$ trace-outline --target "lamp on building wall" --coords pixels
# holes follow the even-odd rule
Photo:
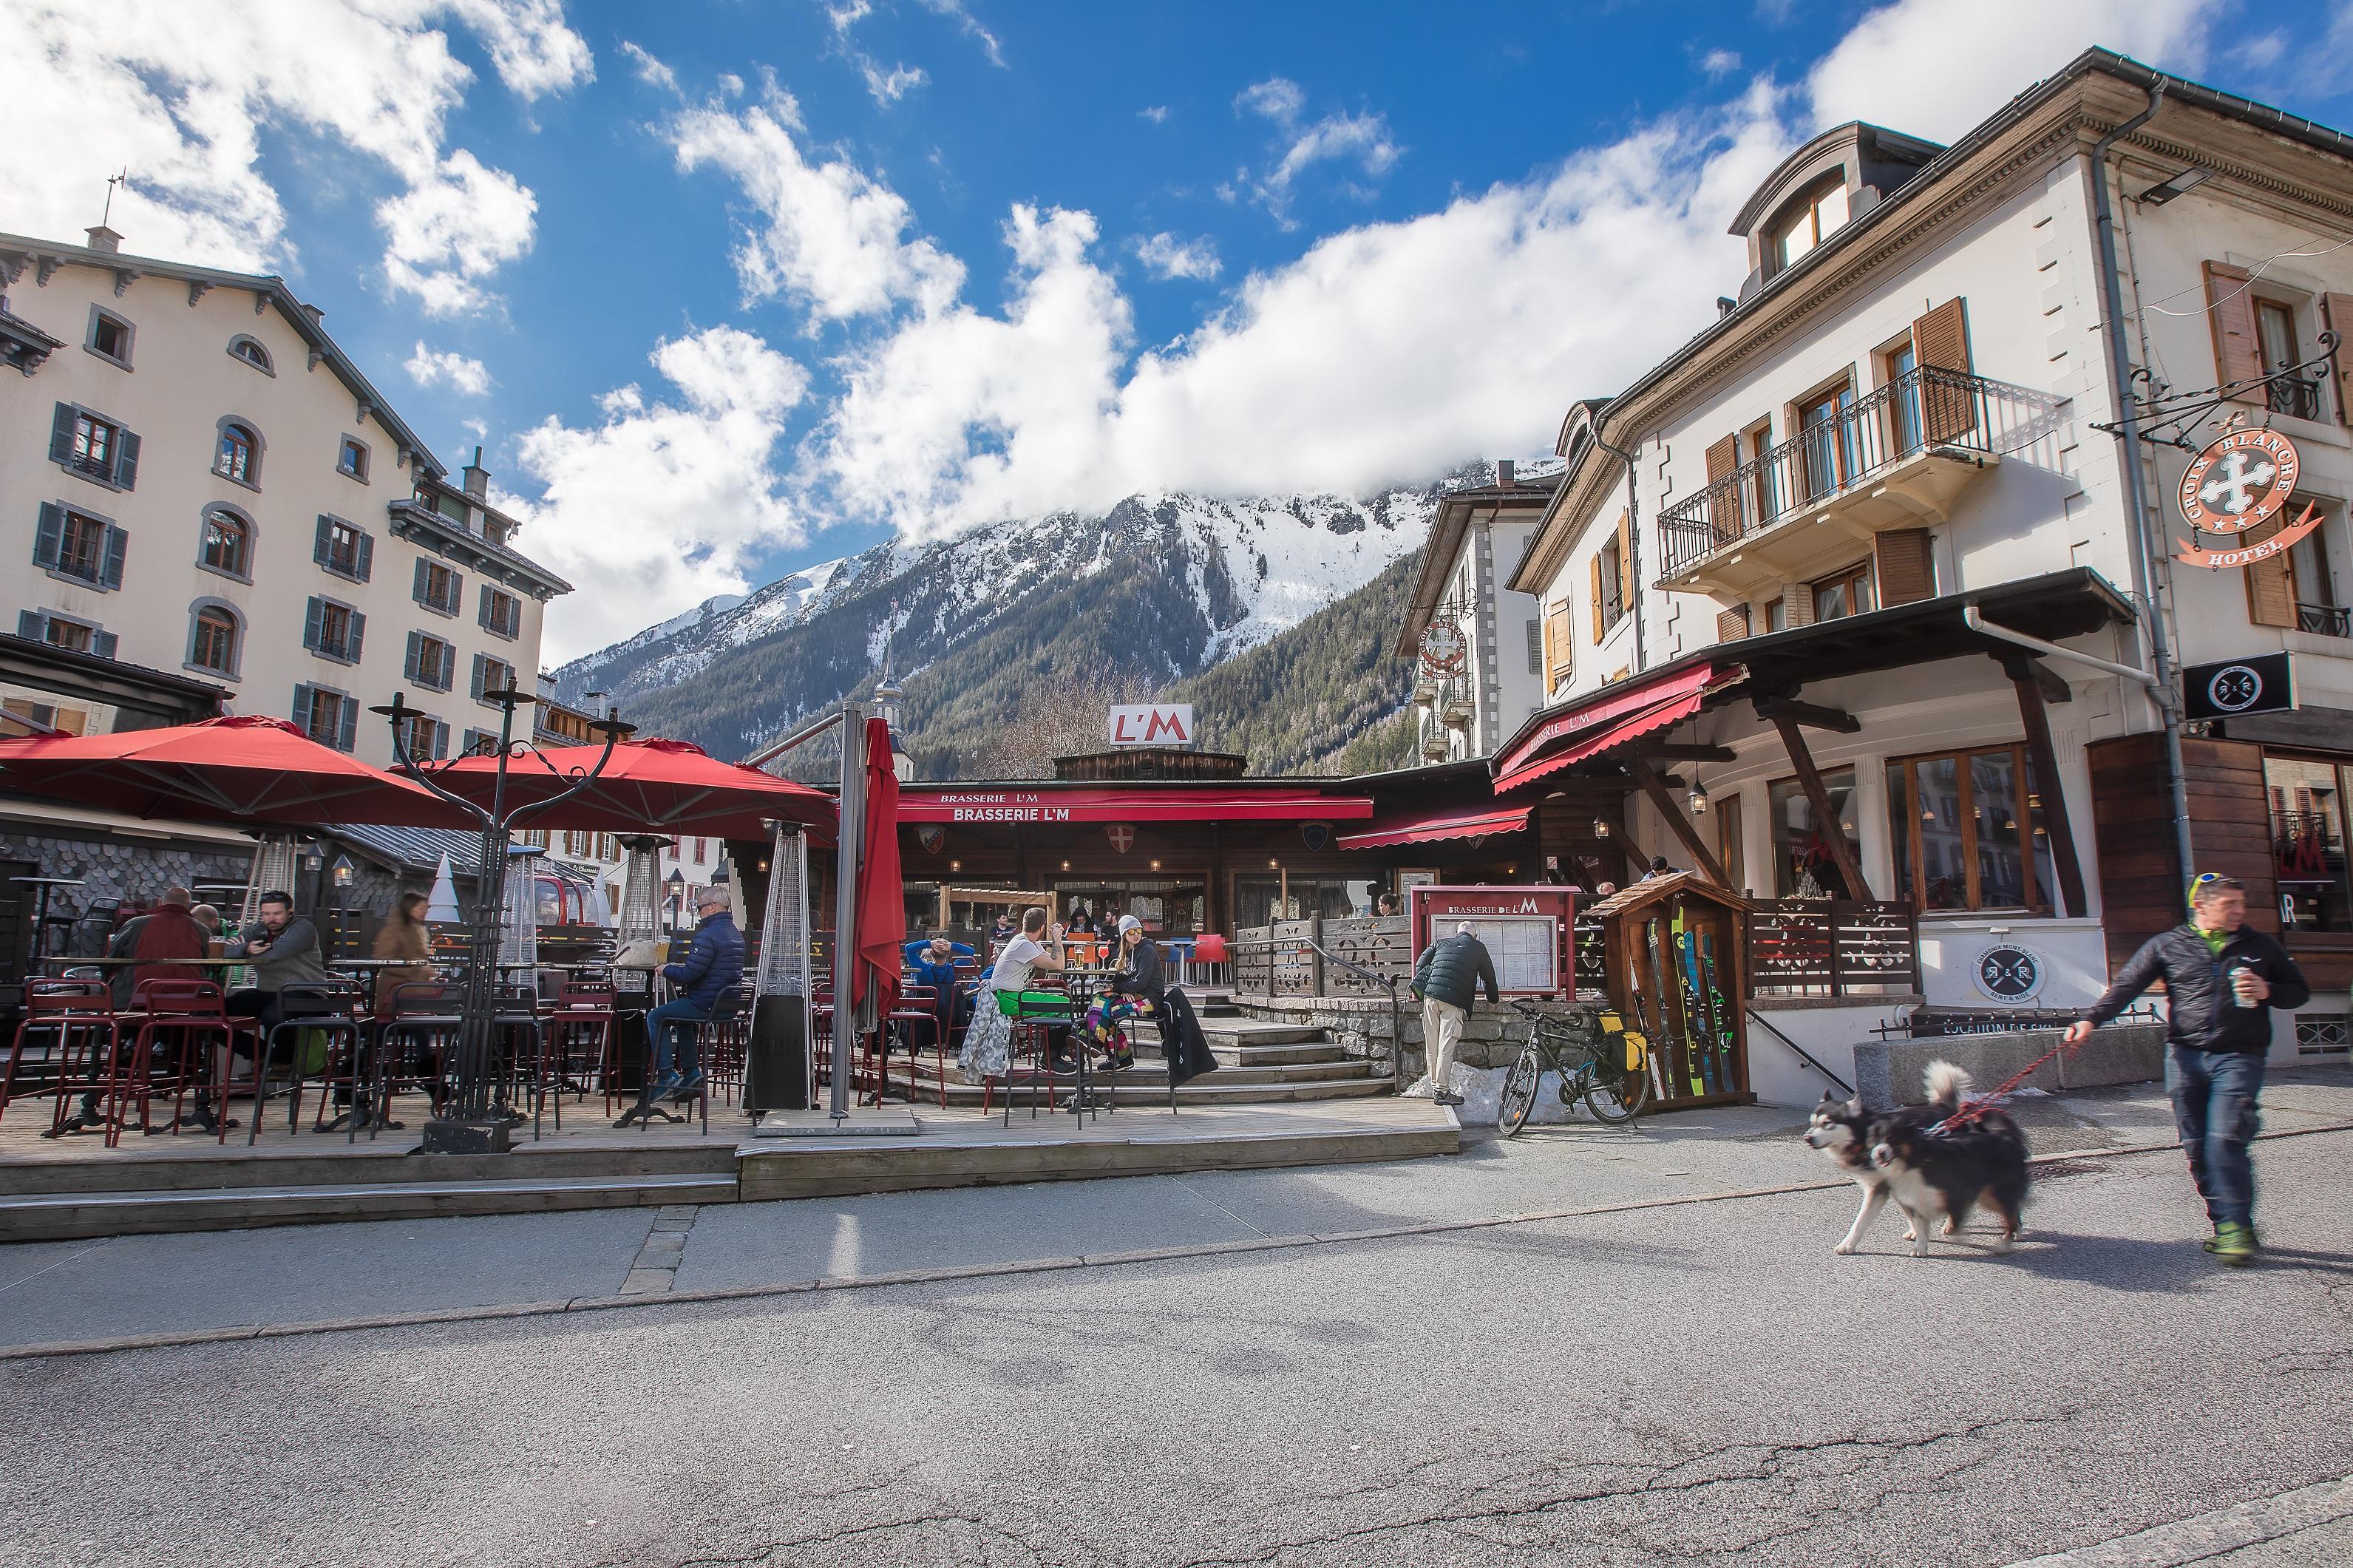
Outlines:
[[[2213,171],[2193,166],[2141,193],[2135,200],[2142,205],[2162,205],[2213,178]]]
[[[1705,815],[1709,808],[1709,799],[1704,784],[1695,776],[1687,797],[1690,811],[1695,816]]]
[[[1611,832],[1609,825],[1605,818],[1597,816],[1591,826],[1592,837],[1598,840],[1607,840],[1610,836]]]

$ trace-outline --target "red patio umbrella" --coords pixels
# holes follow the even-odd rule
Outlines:
[[[265,827],[358,823],[451,828],[472,827],[461,813],[418,785],[312,740],[285,720],[237,715],[159,729],[0,741],[0,785],[143,818],[175,818]]]
[[[871,994],[874,1018],[882,1018],[895,1007],[899,997],[906,924],[897,829],[899,784],[892,763],[889,728],[881,718],[868,720],[866,797],[858,889],[857,948],[852,980],[852,1000],[863,1004]]]
[[[797,821],[829,838],[839,816],[832,795],[750,767],[718,760],[690,742],[665,739],[628,740],[616,744],[604,771],[580,796],[523,823],[532,829],[691,834],[736,838],[765,838],[764,818]],[[506,800],[510,805],[551,798],[596,768],[606,748],[596,744],[548,748],[510,761]],[[499,760],[477,754],[428,769],[436,784],[486,807],[490,803]]]

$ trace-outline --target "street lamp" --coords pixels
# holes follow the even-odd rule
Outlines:
[[[351,943],[346,908],[347,896],[354,879],[354,868],[348,856],[339,852],[330,868],[330,877],[334,894],[334,930],[336,949],[340,952],[356,944]]]
[[[497,981],[511,834],[520,825],[576,797],[602,774],[617,742],[634,731],[612,709],[590,728],[604,738],[606,747],[592,768],[568,770],[569,787],[543,800],[510,805],[507,788],[512,762],[540,754],[530,741],[514,736],[516,710],[539,701],[510,679],[503,689],[485,689],[480,697],[502,710],[488,807],[446,788],[435,775],[444,768],[430,767],[410,750],[418,714],[397,690],[391,704],[370,709],[389,721],[396,769],[480,823],[480,848],[451,1089],[422,1131],[421,1151],[429,1153],[505,1152],[512,1121],[501,1103],[494,1106],[491,1081],[498,1006]]]
[[[670,931],[675,934],[682,918],[685,881],[681,870],[674,868],[665,880],[665,893],[664,907]]]

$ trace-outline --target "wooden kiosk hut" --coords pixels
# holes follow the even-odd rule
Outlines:
[[[1747,900],[1691,871],[1649,877],[1582,910],[1578,925],[1588,932],[1598,926],[1602,988],[1611,1007],[1651,1043],[1653,1109],[1675,1110],[1712,1105],[1751,1103],[1746,1028]]]

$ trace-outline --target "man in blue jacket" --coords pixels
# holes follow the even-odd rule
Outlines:
[[[2311,987],[2279,942],[2244,924],[2246,896],[2236,880],[2208,872],[2192,883],[2189,922],[2150,939],[2126,964],[2102,996],[2066,1033],[2072,1046],[2119,1014],[2159,977],[2167,986],[2168,1053],[2165,1075],[2189,1169],[2216,1231],[2205,1247],[2227,1266],[2242,1266],[2253,1260],[2258,1244],[2251,1215],[2255,1189],[2248,1145],[2259,1128],[2258,1103],[2273,1036],[2272,1008],[2293,1011],[2309,1000]]]
[[[709,1019],[721,995],[730,987],[742,984],[745,945],[731,914],[727,889],[716,886],[702,889],[695,899],[699,922],[686,960],[663,966],[661,973],[674,986],[673,998],[647,1014],[649,1049],[654,1055],[645,1100],[686,1100],[702,1090],[706,1076],[699,1064],[696,1026]]]
[[[905,960],[914,977],[913,984],[934,990],[934,1009],[941,1039],[948,1039],[954,1026],[967,1022],[973,1006],[971,993],[957,990],[956,958],[974,959],[976,952],[968,945],[954,942],[943,935],[905,943]],[[909,1040],[911,1052],[916,1043]]]

